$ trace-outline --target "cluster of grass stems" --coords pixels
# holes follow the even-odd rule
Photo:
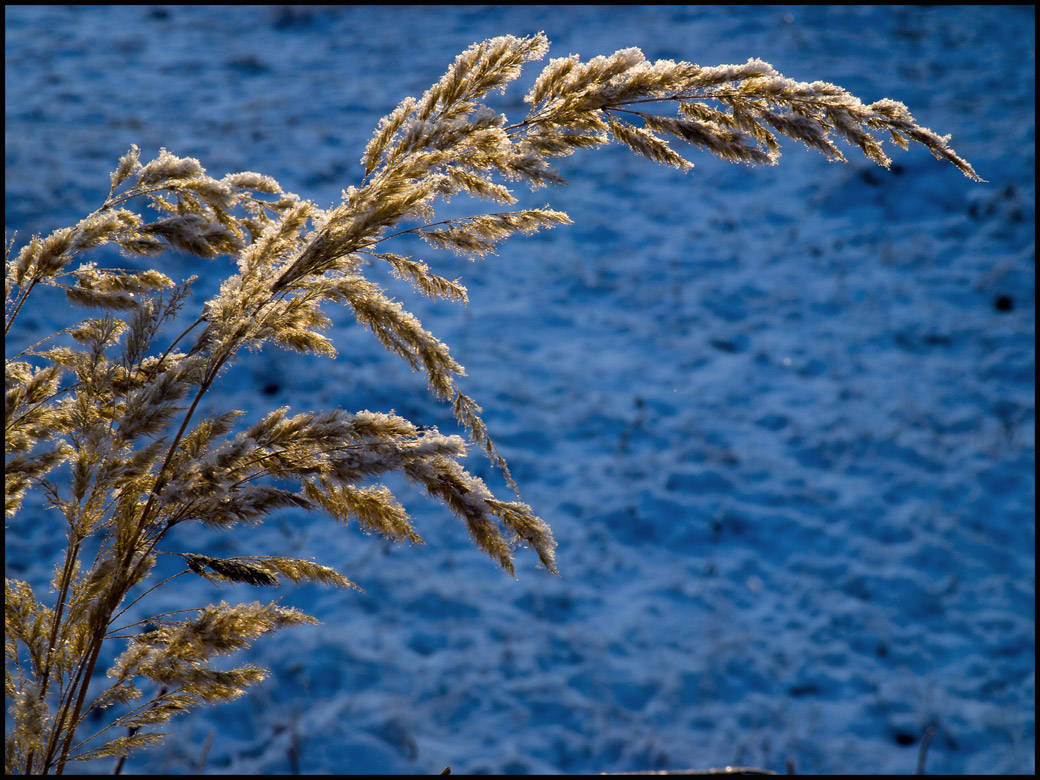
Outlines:
[[[479,259],[493,253],[504,238],[569,223],[568,215],[551,209],[512,209],[514,183],[538,188],[565,183],[553,165],[555,159],[617,141],[643,157],[686,171],[694,167],[671,146],[678,140],[738,164],[776,164],[783,135],[841,161],[840,140],[887,168],[880,134],[904,149],[915,141],[978,181],[973,168],[894,100],[865,104],[833,83],[792,81],[761,61],[713,67],[667,60],[650,62],[635,48],[583,62],[576,56],[550,60],[526,95],[527,115],[510,120],[483,101],[518,77],[524,64],[545,57],[549,42],[541,35],[495,38],[468,48],[422,97],[406,99],[382,120],[362,156],[363,178],[328,209],[288,192],[268,176],[247,172],[211,178],[198,161],[166,152],[143,164],[136,145],[119,161],[102,205],[75,225],[6,248],[5,331],[5,508],[10,519],[26,505],[36,523],[61,523],[67,540],[46,596],[22,580],[5,579],[7,773],[63,773],[71,761],[127,756],[162,740],[158,727],[195,706],[234,699],[268,674],[251,664],[223,670],[213,662],[278,629],[317,620],[275,603],[223,603],[142,617],[147,597],[181,575],[266,588],[287,581],[356,588],[345,575],[314,561],[262,554],[219,559],[200,550],[169,550],[161,545],[174,527],[191,522],[222,530],[257,523],[287,507],[313,510],[400,542],[423,542],[402,504],[378,479],[400,473],[461,518],[475,544],[512,575],[516,546],[530,547],[547,570],[557,572],[550,528],[518,497],[503,501],[459,463],[472,443],[485,452],[514,491],[518,490],[480,415],[481,409],[458,385],[464,371],[442,342],[365,274],[376,264],[412,283],[419,294],[465,303],[467,289],[396,246],[425,245]],[[323,306],[344,305],[392,353],[426,376],[431,394],[449,404],[466,438],[421,426],[392,413],[336,410],[292,414],[280,407],[244,424],[240,410],[202,417],[199,406],[242,351],[272,345],[322,357],[336,357]],[[190,312],[192,279],[173,281],[149,261],[169,251],[233,260],[233,271],[200,310]],[[60,289],[70,304],[97,312],[29,345],[17,323],[43,286]],[[438,220],[434,205],[460,195],[495,204],[495,210]],[[118,247],[128,267],[100,267],[84,258],[108,244]],[[159,555],[180,562],[176,574],[156,582]]]

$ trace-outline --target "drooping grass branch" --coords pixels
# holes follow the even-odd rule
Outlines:
[[[102,312],[59,329],[72,344],[46,347],[49,336],[5,359],[5,513],[15,516],[29,491],[42,491],[48,511],[36,521],[64,524],[67,543],[46,599],[25,582],[5,580],[6,688],[12,722],[5,755],[8,773],[62,773],[70,761],[128,754],[161,741],[154,728],[197,705],[234,699],[267,674],[253,665],[219,671],[212,661],[248,646],[263,634],[315,619],[274,604],[227,604],[140,617],[150,593],[182,575],[265,588],[287,581],[356,589],[356,583],[321,563],[258,553],[221,560],[204,552],[160,549],[170,530],[187,521],[222,530],[260,522],[282,509],[308,509],[400,542],[423,543],[402,503],[379,479],[398,472],[463,520],[475,544],[512,575],[516,546],[531,546],[544,568],[556,573],[553,534],[521,500],[503,501],[461,465],[468,441],[388,413],[335,410],[291,415],[284,407],[242,427],[238,410],[198,418],[202,402],[243,350],[275,346],[334,359],[326,305],[344,305],[389,351],[426,376],[430,393],[450,405],[459,424],[520,494],[476,404],[459,386],[465,371],[442,342],[364,273],[370,263],[381,263],[424,295],[466,303],[466,287],[433,272],[431,263],[391,248],[410,240],[478,259],[494,253],[504,238],[570,223],[566,214],[550,209],[501,210],[438,220],[434,206],[461,194],[507,207],[517,203],[510,186],[563,184],[554,160],[616,140],[644,157],[686,171],[694,166],[671,146],[678,140],[735,163],[776,164],[784,136],[843,161],[842,141],[887,168],[880,133],[904,150],[914,141],[976,181],[979,177],[942,137],[918,125],[904,105],[887,99],[867,104],[833,84],[792,82],[761,61],[707,68],[674,61],[648,62],[636,48],[583,62],[576,56],[549,61],[527,95],[528,113],[514,123],[483,101],[515,80],[526,63],[544,58],[549,44],[541,34],[525,38],[503,36],[469,47],[424,95],[406,99],[380,122],[362,157],[363,177],[329,210],[287,192],[269,177],[249,172],[211,178],[198,161],[166,152],[142,165],[136,145],[119,161],[102,205],[78,224],[6,249],[5,334],[18,341],[17,321],[41,285],[62,289],[70,304]],[[137,261],[173,250],[204,258],[231,257],[237,266],[200,310],[183,316],[192,279],[176,284],[161,271],[105,268],[77,260],[111,243]],[[103,647],[113,641],[123,647],[102,684],[94,677]],[[77,735],[89,713],[115,706],[121,709],[94,733]],[[183,571],[152,577],[159,554],[181,558]],[[129,624],[115,625],[133,608]],[[145,700],[143,683],[156,692]]]

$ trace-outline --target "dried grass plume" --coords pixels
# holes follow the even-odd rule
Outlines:
[[[48,592],[9,578],[5,582],[7,734],[7,773],[66,772],[71,761],[126,755],[159,742],[168,719],[203,703],[233,700],[267,673],[248,664],[226,670],[213,661],[248,646],[260,636],[315,619],[273,603],[195,605],[142,619],[150,594],[181,576],[267,588],[286,581],[356,589],[348,577],[319,562],[262,553],[223,559],[208,552],[205,532],[194,550],[168,549],[167,534],[183,522],[224,529],[246,528],[288,508],[310,510],[398,542],[423,543],[404,505],[380,479],[398,473],[459,517],[474,544],[511,575],[517,547],[529,548],[543,567],[556,574],[555,541],[548,525],[518,496],[504,501],[461,464],[471,443],[486,454],[517,489],[475,401],[462,390],[463,369],[443,342],[365,273],[379,263],[423,294],[465,304],[466,286],[435,272],[437,249],[480,259],[493,254],[503,239],[569,224],[568,215],[550,208],[513,209],[515,184],[536,188],[564,183],[554,164],[559,158],[616,141],[650,160],[688,172],[694,165],[678,150],[689,146],[738,164],[777,164],[783,139],[795,140],[839,162],[852,147],[883,168],[891,164],[882,144],[921,145],[977,182],[980,178],[943,137],[919,125],[903,104],[887,99],[867,104],[830,82],[794,82],[759,60],[713,68],[668,60],[650,62],[635,47],[583,62],[576,55],[548,61],[526,96],[527,114],[510,120],[487,102],[549,51],[546,37],[496,37],[466,49],[422,97],[405,99],[381,121],[362,155],[363,179],[344,191],[341,202],[328,209],[288,192],[268,176],[247,171],[213,178],[198,161],[163,151],[146,163],[135,145],[117,162],[104,203],[78,223],[6,248],[5,510],[12,518],[31,490],[48,506],[37,522],[59,523],[68,538]],[[202,417],[199,405],[242,351],[273,345],[326,359],[337,356],[326,309],[345,305],[387,350],[424,375],[431,393],[448,404],[466,437],[419,425],[391,412],[333,410],[297,413],[281,407],[250,421],[237,409]],[[191,279],[176,281],[141,261],[172,251],[233,261],[218,293],[192,311]],[[63,291],[72,309],[92,312],[38,343],[21,345],[14,325],[42,284]],[[492,211],[438,219],[439,204],[461,193],[495,204]],[[128,259],[126,268],[97,266],[88,256],[111,243]],[[176,576],[158,582],[154,570],[160,555],[178,565]],[[115,658],[100,676],[101,658]]]

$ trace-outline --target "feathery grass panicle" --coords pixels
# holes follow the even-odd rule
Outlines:
[[[401,501],[379,479],[396,472],[439,501],[464,524],[475,545],[512,575],[516,546],[530,547],[547,570],[557,573],[551,529],[525,502],[497,499],[485,483],[461,466],[468,441],[389,413],[335,410],[291,415],[285,406],[243,425],[236,409],[201,418],[200,403],[242,351],[273,345],[331,359],[336,356],[326,305],[343,305],[393,354],[426,376],[431,394],[449,403],[459,424],[520,494],[474,400],[459,387],[465,369],[420,321],[364,274],[370,262],[380,263],[423,295],[466,303],[466,286],[435,273],[436,263],[414,256],[415,247],[484,258],[511,236],[571,223],[566,214],[549,208],[490,211],[437,220],[435,206],[460,194],[507,208],[518,202],[510,187],[520,181],[534,188],[564,183],[552,161],[615,140],[643,157],[687,172],[694,166],[670,145],[678,140],[735,163],[777,164],[783,135],[841,162],[844,142],[885,168],[884,137],[905,151],[915,141],[977,182],[980,178],[943,137],[919,125],[902,103],[886,99],[867,104],[832,83],[793,81],[760,60],[710,67],[669,60],[650,62],[634,47],[583,62],[577,55],[549,60],[527,94],[528,113],[514,123],[484,100],[516,79],[525,64],[545,57],[549,41],[541,34],[522,38],[503,36],[473,45],[419,99],[408,97],[380,122],[361,159],[364,179],[344,190],[341,202],[325,210],[254,171],[210,177],[199,161],[163,150],[144,164],[135,145],[118,161],[102,206],[75,225],[31,238],[16,252],[14,237],[6,242],[5,334],[16,341],[15,323],[40,284],[59,288],[72,306],[93,311],[36,344],[9,348],[5,364],[5,512],[15,517],[29,491],[39,491],[68,539],[46,598],[18,580],[5,580],[5,689],[11,721],[6,750],[7,773],[60,773],[70,761],[129,755],[162,740],[153,728],[203,703],[231,700],[266,677],[267,671],[248,665],[222,672],[210,662],[278,629],[317,621],[294,610],[263,603],[206,605],[184,620],[163,614],[142,618],[153,590],[187,574],[217,585],[275,587],[285,581],[348,588],[360,586],[323,563],[259,553],[222,559],[207,553],[204,533],[196,551],[162,550],[167,532],[186,521],[225,530],[258,523],[286,508],[312,510],[396,542],[425,543]],[[186,316],[192,278],[177,283],[160,271],[99,267],[85,256],[109,243],[133,259],[174,250],[209,260],[226,255],[235,262],[217,294]],[[102,690],[92,686],[104,646],[122,645]],[[160,554],[184,561],[182,571],[156,584],[153,573]],[[113,715],[88,728],[87,713],[112,708]]]

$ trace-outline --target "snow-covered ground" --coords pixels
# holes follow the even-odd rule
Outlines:
[[[73,223],[101,202],[114,164],[133,142],[148,160],[161,148],[200,159],[212,174],[253,169],[324,205],[361,177],[358,159],[378,119],[408,95],[419,95],[468,44],[496,35],[547,32],[553,56],[592,56],[638,45],[650,59],[682,59],[710,65],[762,58],[793,79],[834,81],[867,101],[891,96],[952,143],[989,183],[976,185],[920,148],[899,152],[889,173],[854,155],[842,166],[789,144],[778,167],[749,170],[694,153],[695,171],[684,175],[615,148],[571,156],[561,166],[571,186],[524,197],[568,212],[576,224],[506,244],[499,256],[477,265],[413,248],[448,278],[461,276],[472,298],[466,310],[397,292],[470,371],[464,389],[484,406],[488,425],[529,502],[556,532],[561,576],[553,578],[522,553],[515,581],[474,550],[448,511],[407,490],[402,493],[428,545],[398,548],[321,518],[285,513],[260,528],[221,537],[194,527],[170,544],[215,555],[274,553],[313,556],[362,584],[365,593],[289,589],[280,597],[325,621],[260,642],[245,659],[274,669],[273,677],[241,701],[180,718],[166,747],[130,760],[127,771],[174,773],[410,772],[574,773],[750,764],[803,773],[912,773],[926,728],[938,726],[927,756],[929,772],[1031,772],[1035,769],[1034,346],[1034,12],[1032,7],[345,6],[341,7],[7,7],[5,11],[5,225],[23,237]],[[273,352],[243,359],[212,402],[256,415],[274,406],[391,410],[450,431],[450,413],[427,397],[423,383],[343,315],[335,363]],[[62,536],[53,518],[25,513],[7,531],[6,574],[46,583]],[[148,605],[156,611],[259,595],[182,580]],[[173,257],[167,274],[201,273],[200,289],[211,291],[228,266]],[[515,117],[537,64],[502,98],[501,110]],[[475,453],[468,466],[506,496],[500,477]],[[34,312],[29,327],[48,328],[49,312]]]

